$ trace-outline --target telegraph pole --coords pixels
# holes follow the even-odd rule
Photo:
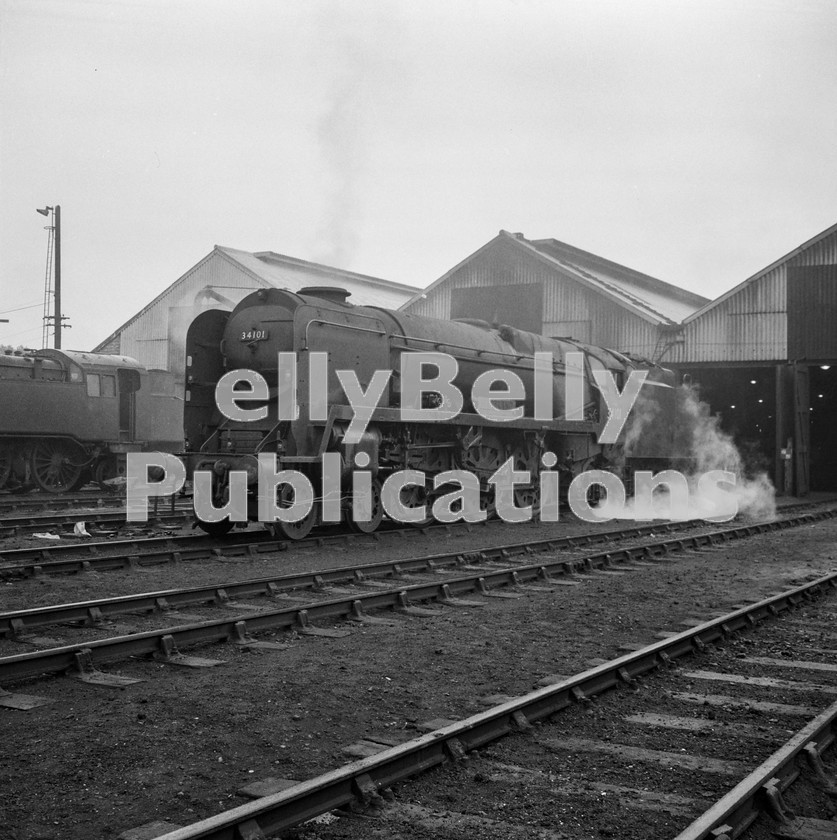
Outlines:
[[[55,205],[36,210],[40,215],[49,216],[50,211],[53,215],[53,225],[47,230],[51,230],[51,237],[53,260],[54,287],[52,291],[54,298],[54,308],[52,317],[54,329],[54,349],[61,349],[61,337],[63,317],[61,313],[61,232],[60,205]],[[48,248],[46,287],[44,311],[44,323],[48,325],[50,318],[47,314],[46,296],[49,292],[49,281],[50,253]],[[46,326],[44,326],[43,344],[46,345],[47,337]]]
[[[62,325],[61,302],[61,227],[60,206],[56,205],[53,212],[54,226],[54,318],[54,345],[55,349],[61,349],[61,333]]]

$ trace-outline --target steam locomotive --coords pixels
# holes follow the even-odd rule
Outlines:
[[[158,450],[176,451],[182,447],[182,399],[174,393],[174,379],[167,371],[149,371],[130,357],[48,349],[37,351],[0,354],[0,489],[25,489],[34,488],[53,493],[75,490],[92,479],[103,484],[125,473],[125,457],[128,452]]]
[[[666,455],[664,433],[649,446],[626,451],[624,429],[617,443],[598,442],[607,417],[605,402],[591,375],[595,371],[609,371],[621,391],[632,369],[648,371],[642,391],[653,390],[657,432],[673,427],[666,417],[674,411],[673,373],[644,360],[564,338],[551,338],[477,320],[445,321],[349,303],[344,289],[311,287],[296,292],[264,288],[245,297],[231,313],[211,309],[199,315],[189,327],[186,344],[187,367],[184,424],[188,450],[184,459],[189,478],[199,471],[212,474],[211,504],[219,508],[230,500],[230,474],[247,472],[247,518],[258,520],[257,455],[275,452],[280,468],[304,473],[315,487],[322,487],[323,454],[340,453],[341,507],[348,527],[373,532],[385,517],[380,495],[382,483],[397,470],[418,470],[426,475],[426,486],[412,484],[401,489],[400,503],[429,511],[433,498],[441,492],[433,478],[452,469],[467,470],[479,479],[482,510],[492,511],[491,475],[511,457],[515,469],[529,471],[532,481],[514,486],[515,505],[537,504],[539,474],[546,463],[562,474],[561,488],[582,471],[597,467],[621,473],[631,466],[644,468]],[[399,373],[402,355],[421,351],[448,354],[459,364],[453,384],[465,396],[461,412],[443,422],[408,421],[400,410],[406,398]],[[500,369],[514,372],[525,385],[525,396],[504,403],[524,408],[520,419],[498,422],[487,420],[472,402],[472,387],[481,373]],[[260,420],[233,420],[216,405],[216,384],[230,371],[254,371],[266,381],[268,400],[248,399],[248,408],[268,406]],[[349,443],[346,434],[354,413],[337,373],[351,369],[365,390],[378,370],[393,372],[360,440]],[[535,352],[552,353],[551,396],[553,421],[534,419]],[[567,354],[584,353],[585,376],[581,419],[567,419]],[[278,354],[294,354],[298,418],[282,420],[273,409],[286,383]],[[272,526],[289,539],[300,539],[321,521],[322,499],[316,499],[308,515],[296,522],[276,521]],[[372,504],[358,516],[352,476],[361,463],[372,473]],[[198,520],[199,527],[216,536],[227,532],[235,524],[228,518],[215,522]],[[315,377],[327,395],[327,412],[315,410],[311,395]],[[328,357],[325,369],[313,365],[314,354]],[[542,460],[544,452],[557,457]]]

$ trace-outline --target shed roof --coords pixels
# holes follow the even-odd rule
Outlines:
[[[223,253],[246,268],[256,276],[275,287],[296,291],[311,284],[312,274],[332,284],[338,284],[347,289],[352,295],[350,302],[356,305],[375,305],[387,308],[397,308],[405,299],[419,291],[416,287],[303,260],[270,251],[258,252],[248,252],[228,247],[216,246],[216,251]]]
[[[527,240],[522,234],[501,230],[498,236],[456,266],[424,290],[402,305],[402,309],[443,283],[471,259],[499,241],[511,243],[558,272],[600,293],[648,321],[660,324],[676,324],[708,302],[706,298],[554,239]]]
[[[707,312],[739,293],[745,288],[755,283],[782,264],[789,261],[826,238],[837,232],[837,223],[813,237],[784,256],[772,263],[715,299],[710,301],[684,319],[684,323],[691,322],[702,316]]]
[[[210,259],[219,258],[232,263],[253,280],[255,287],[275,287],[296,291],[308,285],[328,283],[346,288],[351,294],[351,303],[358,305],[375,305],[395,309],[418,291],[417,287],[360,274],[303,260],[269,251],[252,252],[216,245],[212,251],[95,347],[93,353],[104,347],[151,309],[160,301]]]
[[[626,267],[554,239],[543,239],[528,242],[531,246],[557,263],[563,268],[588,280],[628,306],[638,308],[641,312],[662,323],[678,323],[694,311],[708,302],[707,298]]]

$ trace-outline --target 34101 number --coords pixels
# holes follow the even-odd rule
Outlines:
[[[240,335],[240,341],[253,341],[266,340],[268,337],[268,329],[252,329],[250,330],[243,330]]]

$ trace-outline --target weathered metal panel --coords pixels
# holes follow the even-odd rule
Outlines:
[[[794,360],[837,359],[837,264],[788,266],[788,358]]]
[[[534,260],[523,258],[521,254],[506,243],[499,241],[476,255],[448,277],[445,281],[403,310],[411,314],[449,320],[452,316],[452,290],[528,284],[544,284],[553,272]],[[455,317],[483,317],[484,306],[476,305],[472,314],[464,309],[459,303]],[[515,325],[515,312],[511,310],[503,321]],[[461,293],[457,297],[461,303]]]
[[[684,325],[684,342],[675,349],[670,357],[672,362],[722,362],[779,361],[787,358],[786,264],[781,264],[694,320]]]
[[[572,336],[599,345],[651,358],[657,349],[658,329],[656,325],[638,316],[571,279],[554,276],[545,289],[545,335],[569,335],[566,331],[568,325],[577,324],[576,333],[585,332],[585,323],[589,325],[586,331],[587,339],[580,334]]]
[[[415,301],[403,311],[416,315],[441,319],[449,319],[451,306],[450,297],[450,285],[442,284],[435,289],[431,290]]]
[[[543,289],[541,284],[522,283],[509,285],[475,286],[455,288],[451,290],[451,315],[452,319],[463,318],[475,318],[492,323],[506,324],[525,331],[540,333],[543,325]]]
[[[121,348],[120,335],[118,334],[105,344],[98,348],[97,352],[99,353],[113,355],[128,355],[126,354],[122,354]]]
[[[837,230],[835,232],[806,249],[801,253],[787,262],[790,266],[810,265],[830,265],[837,264]]]

